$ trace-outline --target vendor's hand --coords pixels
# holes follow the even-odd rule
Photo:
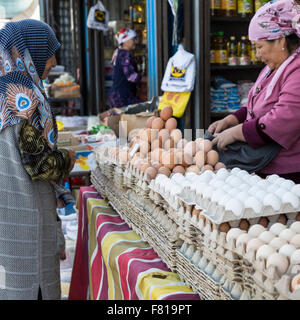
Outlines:
[[[239,123],[237,119],[234,115],[228,115],[228,116],[221,120],[216,121],[211,124],[208,129],[208,132],[212,135],[219,133],[225,130],[234,126],[238,125]]]
[[[72,170],[74,167],[76,160],[76,154],[74,150],[70,149],[68,150],[69,152],[70,160],[70,164],[69,171],[73,171]]]
[[[220,133],[214,135],[215,137],[212,141],[213,145],[217,145],[218,150],[222,151],[223,152],[227,150],[228,150],[227,146],[237,141],[245,141],[245,139],[242,132],[242,124],[241,124],[225,130]]]

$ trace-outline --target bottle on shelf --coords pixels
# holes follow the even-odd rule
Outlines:
[[[256,48],[254,44],[250,44],[250,56],[251,62],[252,64],[256,64],[260,63],[260,60],[257,58],[256,53]]]
[[[223,31],[220,31],[216,33],[214,46],[215,50],[215,64],[218,65],[226,65],[228,64],[228,60],[227,41]]]
[[[250,65],[251,63],[251,61],[249,53],[249,41],[246,36],[242,36],[241,39],[238,44],[239,62],[240,65]]]
[[[230,40],[227,44],[228,54],[228,65],[233,66],[235,66],[239,64],[238,51],[238,47],[237,43],[236,38],[235,36],[230,36]]]
[[[254,5],[255,3],[255,12],[262,6],[268,2],[270,1],[268,0],[255,0],[254,3],[255,1]]]
[[[252,17],[254,13],[253,6],[253,1],[251,0],[238,0],[238,4],[237,9],[238,16],[243,17]]]
[[[130,7],[130,11],[129,9],[130,14],[130,18],[131,22],[136,23],[141,23],[145,22],[143,20],[144,13],[143,12],[143,8],[141,5],[139,0],[134,0],[131,6]]]
[[[212,35],[211,33],[211,37],[210,54],[210,64],[216,64],[216,35],[214,32]]]
[[[210,0],[210,8],[211,16],[221,16],[221,0]]]
[[[237,4],[236,0],[222,0],[221,3],[221,12],[222,16],[228,17],[232,17],[237,15]]]

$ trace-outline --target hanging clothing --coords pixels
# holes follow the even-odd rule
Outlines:
[[[118,108],[132,104],[140,103],[141,101],[136,95],[137,89],[137,85],[140,81],[142,77],[138,72],[136,63],[134,58],[129,51],[123,49],[119,49],[117,57],[114,68],[113,79],[113,85],[109,94],[109,103],[111,108]]]
[[[45,95],[41,79],[48,59],[53,56],[60,46],[52,29],[45,23],[35,20],[23,20],[7,23],[0,31],[0,157],[1,161],[0,172],[0,187],[2,196],[0,206],[0,300],[6,299],[13,300],[37,299],[40,288],[43,299],[60,299],[60,270],[59,253],[63,245],[62,238],[61,222],[57,218],[56,209],[55,182],[44,179],[35,179],[31,169],[38,169],[38,174],[45,173],[45,168],[53,173],[47,177],[60,179],[64,178],[70,165],[69,152],[57,150],[56,146],[57,134],[56,121]],[[27,136],[19,136],[25,132]]]

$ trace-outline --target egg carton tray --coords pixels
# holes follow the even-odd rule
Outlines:
[[[99,167],[96,167],[91,173],[91,181],[96,190],[100,193],[102,197],[106,198],[106,190],[107,180],[106,176],[103,175]]]
[[[243,210],[239,216],[235,215],[232,210],[225,210],[224,206],[217,205],[217,204],[206,199],[199,199],[195,205],[196,209],[199,209],[203,210],[203,214],[209,219],[216,224],[220,224],[226,222],[235,221],[243,219],[251,220],[252,219],[256,219],[262,217],[268,217],[270,221],[276,221],[281,214],[287,214],[291,216],[293,215],[296,216],[300,210],[300,207],[295,208],[288,204],[283,204],[280,209],[276,211],[270,206],[264,206],[262,210],[259,214],[255,213],[253,209],[248,208]]]
[[[278,301],[279,300],[300,300],[300,288],[297,289],[293,291],[291,291],[291,284],[292,280],[296,275],[300,273],[300,266],[298,266],[294,268],[291,268],[287,274],[283,275],[279,281],[274,285],[279,293]]]

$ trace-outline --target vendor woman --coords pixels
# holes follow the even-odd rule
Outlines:
[[[137,88],[137,84],[141,81],[142,76],[137,72],[137,66],[135,62],[134,58],[131,53],[135,48],[136,31],[126,28],[121,30],[116,36],[119,47],[115,52],[112,59],[112,63],[114,67],[113,80],[113,85],[109,95],[109,103],[111,108],[118,108],[132,104],[141,102],[139,98],[136,95]]]
[[[256,149],[273,141],[277,142],[282,148],[273,160],[257,173],[263,178],[271,174],[276,174],[284,178],[292,180],[296,183],[300,183],[300,40],[300,9],[294,0],[281,0],[276,2],[270,2],[261,7],[252,19],[249,26],[249,38],[256,48],[257,57],[261,59],[266,65],[260,74],[255,84],[249,92],[248,101],[241,109],[219,121],[213,122],[207,130],[215,137],[213,142],[220,151],[226,151],[227,146],[239,140],[248,143],[251,147]]]

